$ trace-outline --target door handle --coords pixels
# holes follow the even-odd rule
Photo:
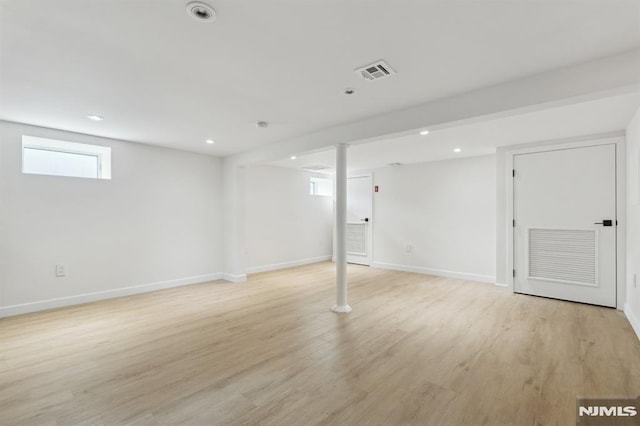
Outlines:
[[[366,222],[369,222],[369,218],[364,218],[362,219],[359,220]]]
[[[608,220],[604,220],[601,222],[597,222],[593,224],[599,224],[608,227],[613,226],[613,222],[614,221],[606,219]]]

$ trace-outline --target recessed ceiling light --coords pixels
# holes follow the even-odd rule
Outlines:
[[[186,5],[186,9],[187,13],[195,19],[202,22],[211,22],[215,20],[216,16],[215,10],[210,6],[204,3],[197,1],[191,2]]]
[[[208,144],[214,144],[215,142],[214,140],[210,139],[206,139],[205,143],[206,142]]]
[[[424,136],[429,134],[429,130],[426,130],[426,129],[422,131],[421,130],[420,135],[423,135]]]
[[[454,148],[453,152],[456,153],[460,153],[462,150],[459,148]]]
[[[104,117],[99,115],[93,114],[89,114],[88,116],[87,114],[87,118],[94,121],[103,121],[104,119]]]
[[[290,160],[294,160],[298,157],[294,156],[289,157],[292,159]]]
[[[269,123],[265,121],[258,121],[256,124],[256,126],[260,128],[264,128],[268,127]]]

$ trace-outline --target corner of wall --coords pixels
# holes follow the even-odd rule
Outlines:
[[[639,340],[640,338],[640,319],[636,316],[635,315],[630,306],[628,303],[625,303],[624,310],[624,312],[626,316],[637,336]]]

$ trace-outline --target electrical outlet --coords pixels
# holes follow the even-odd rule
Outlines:
[[[56,268],[55,271],[56,277],[65,277],[66,275],[66,266],[62,264],[56,264]]]

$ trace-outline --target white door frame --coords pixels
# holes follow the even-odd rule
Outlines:
[[[616,286],[617,292],[616,309],[623,310],[626,299],[626,193],[626,140],[624,136],[611,136],[601,138],[593,137],[573,142],[557,143],[543,143],[539,145],[522,148],[515,148],[507,152],[506,202],[507,208],[506,220],[507,232],[507,286],[510,292],[514,293],[514,278],[511,272],[514,268],[514,231],[512,226],[514,218],[514,200],[513,193],[514,189],[512,171],[514,167],[514,155],[560,150],[608,144],[616,144],[616,213],[618,224],[616,231],[617,240],[616,249]]]
[[[373,230],[375,219],[374,221],[373,198],[374,198],[373,187],[371,187],[370,208],[371,213],[368,224],[368,235],[367,235],[370,257],[369,255],[370,262],[369,267],[373,262],[373,248],[374,246],[373,241],[373,237],[374,233]],[[373,172],[368,172],[366,173],[362,173],[348,174],[347,179],[356,178],[368,177],[372,186],[373,184]],[[347,195],[347,201],[348,199],[348,193]]]

